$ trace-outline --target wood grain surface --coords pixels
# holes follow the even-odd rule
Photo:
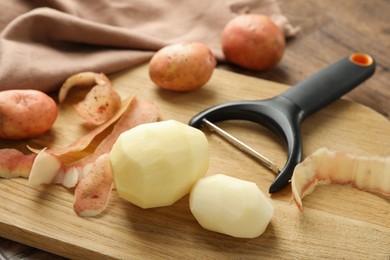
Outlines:
[[[131,241],[134,254],[124,257],[143,258],[149,253],[154,257],[168,258],[182,254],[188,258],[212,257],[239,258],[250,256],[274,259],[275,255],[282,259],[314,259],[323,258],[346,259],[389,259],[389,202],[375,195],[336,185],[320,187],[311,195],[304,199],[305,213],[301,214],[289,202],[290,190],[271,198],[275,203],[275,217],[263,237],[253,240],[239,240],[207,232],[198,227],[188,211],[185,198],[174,205],[172,209],[158,209],[145,212],[118,201],[114,195],[111,205],[122,205],[116,209],[111,206],[104,216],[85,223],[100,231],[88,230],[84,232],[90,235],[106,231],[106,219],[113,220],[110,216],[113,211],[119,214],[132,213],[126,225],[131,223],[132,233],[114,239],[122,241],[135,234],[137,239]],[[301,32],[288,42],[286,53],[280,65],[271,71],[260,73],[249,72],[226,64],[218,64],[221,68],[290,85],[294,84],[348,53],[355,51],[364,51],[374,56],[378,64],[376,73],[371,79],[344,98],[367,106],[373,109],[346,102],[337,102],[328,109],[339,111],[336,118],[326,110],[305,122],[302,130],[305,135],[305,155],[311,151],[310,144],[316,144],[319,139],[325,145],[368,155],[376,153],[390,154],[382,150],[389,139],[389,131],[380,127],[389,123],[373,111],[375,111],[390,119],[389,59],[390,41],[388,19],[390,4],[387,0],[353,0],[337,1],[307,0],[279,0],[282,10],[294,25],[302,26]],[[58,220],[65,220],[69,226],[74,218],[71,214],[72,193],[59,187],[49,189],[42,206],[39,200],[33,200],[28,207],[16,205],[27,202],[27,197],[36,196],[38,192],[27,187],[23,181],[5,181],[1,180],[2,201],[8,201],[1,214],[3,223],[0,227],[0,245],[0,259],[63,259],[58,254],[72,258],[86,258],[96,256],[94,252],[94,239],[76,244],[81,247],[87,245],[88,249],[73,248],[69,251],[70,245],[55,236],[68,229],[65,224],[58,228]],[[223,159],[232,156],[239,158],[228,162],[234,164],[224,173],[254,179],[265,193],[273,176],[267,171],[215,136],[209,135],[213,148],[218,147],[221,154],[213,159],[214,170],[219,172],[226,169]],[[226,129],[240,136],[242,127],[247,132],[243,138],[268,156],[276,158],[280,164],[284,162],[285,152],[272,134],[257,126],[224,124]],[[28,231],[14,224],[21,225],[21,221],[9,222],[21,214],[35,213],[24,219],[42,222],[36,227],[29,227]],[[353,129],[345,125],[341,132],[333,127],[334,122],[362,122],[363,129],[360,125]],[[180,242],[174,243],[170,240],[152,240],[157,236],[165,233],[179,238]],[[163,101],[176,102],[179,97],[158,92]],[[342,138],[362,129],[372,134],[355,135],[353,140]],[[242,174],[242,165],[248,165],[255,173]],[[37,236],[37,229],[44,227],[53,232]],[[63,215],[49,211],[51,205],[64,211]],[[259,147],[258,139],[262,136],[267,137],[265,145]],[[78,234],[84,235],[83,224],[77,222]],[[329,131],[331,136],[337,136],[337,141],[327,141],[326,137]],[[273,94],[262,88],[259,97]],[[174,244],[177,248],[172,254],[165,250]],[[185,114],[179,113],[173,117],[183,119]],[[15,186],[23,189],[23,194],[16,191]],[[195,103],[195,108],[200,109],[203,105]],[[215,253],[209,255],[203,248]],[[17,194],[19,198],[12,198],[11,194]],[[129,82],[133,88],[138,84]],[[202,98],[209,97],[207,91]],[[106,236],[114,236],[109,231]],[[141,252],[147,248],[146,255]],[[58,193],[62,197],[58,202]],[[371,139],[372,135],[380,137]],[[1,148],[7,144],[1,143]],[[40,240],[44,235],[46,240]],[[213,88],[209,86],[204,90]]]
[[[205,230],[199,226],[189,210],[187,195],[170,207],[143,210],[121,199],[113,192],[108,207],[104,213],[94,218],[80,218],[72,211],[73,191],[60,186],[38,187],[29,187],[25,179],[0,181],[0,235],[4,237],[66,257],[76,259],[121,258],[180,258],[263,257],[289,258],[295,256],[345,258],[384,258],[390,255],[388,244],[390,237],[389,201],[376,195],[337,185],[318,188],[315,193],[304,199],[305,212],[301,212],[290,203],[291,193],[289,188],[270,197],[275,209],[273,218],[265,233],[257,239],[238,239]],[[283,92],[288,86],[217,69],[210,81],[203,89],[186,93],[175,93],[158,89],[148,78],[148,64],[112,76],[114,86],[123,98],[136,93],[139,98],[155,100],[161,109],[161,120],[174,119],[186,123],[196,113],[214,104],[240,99],[267,99]],[[349,101],[340,100],[306,120],[302,126],[305,156],[322,147],[363,155],[390,156],[390,121],[369,108]],[[211,149],[211,161],[208,175],[221,173],[255,182],[266,194],[274,175],[215,135],[207,133]],[[263,127],[247,122],[224,122],[221,126],[273,160],[281,167],[286,161],[286,151],[274,134]],[[60,118],[48,135],[28,142],[30,146],[48,145],[55,147],[69,143],[83,134],[70,116],[72,106],[60,106]],[[23,148],[26,143],[14,142],[13,147]],[[78,154],[67,156],[66,161],[75,158]]]

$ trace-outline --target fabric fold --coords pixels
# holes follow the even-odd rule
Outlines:
[[[282,21],[281,28],[293,28],[282,14],[275,0],[223,0],[205,1],[185,0],[178,2],[166,0],[155,1],[149,0],[85,0],[81,1],[73,0],[62,1],[58,0],[36,0],[28,3],[22,0],[15,0],[11,2],[1,3],[0,7],[10,12],[0,19],[0,80],[0,90],[13,89],[36,89],[48,92],[58,90],[62,82],[70,75],[83,71],[92,71],[108,74],[148,61],[157,50],[169,44],[186,41],[198,41],[208,45],[218,60],[224,60],[220,44],[220,35],[226,23],[237,14],[245,12],[266,14],[275,17],[275,21]],[[285,31],[287,37],[291,32]]]

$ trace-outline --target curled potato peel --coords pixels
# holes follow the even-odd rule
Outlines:
[[[113,185],[113,181],[111,168],[109,158],[109,154],[103,154],[92,164],[88,172],[84,178],[80,180],[75,189],[75,198],[73,207],[75,212],[80,216],[94,216],[99,214],[106,208]]]
[[[304,210],[302,201],[303,197],[313,192],[316,186],[320,184],[328,184],[332,183],[339,184],[348,184],[360,190],[372,192],[381,194],[390,198],[390,157],[367,157],[344,153],[335,151],[331,151],[326,148],[320,148],[308,157],[301,163],[296,166],[291,181],[293,199],[300,210]]]
[[[87,134],[83,136],[67,146],[48,149],[48,153],[49,152],[54,155],[59,156],[72,152],[82,151],[88,146],[95,137],[106,129],[115,122],[126,112],[134,97],[133,96],[123,101],[119,110],[107,121],[97,127]],[[30,150],[35,153],[37,153],[41,150],[29,147]]]
[[[138,125],[157,121],[159,117],[159,110],[157,106],[154,102],[143,100],[132,99],[130,106],[127,106],[123,114],[114,127],[112,131],[97,147],[93,153],[81,159],[68,164],[64,163],[59,156],[72,151],[80,146],[74,147],[70,146],[63,149],[53,149],[33,150],[38,153],[37,158],[34,162],[29,178],[30,185],[53,184],[61,184],[68,188],[76,187],[75,193],[74,210],[80,216],[94,216],[101,213],[105,208],[108,202],[110,192],[114,183],[109,181],[111,169],[108,169],[106,163],[102,161],[110,152],[113,144],[121,133]]]
[[[21,177],[28,178],[31,168],[36,156],[35,154],[30,154],[26,155],[19,151],[15,149],[0,149],[0,177],[5,178],[16,178]]]
[[[86,96],[85,99],[78,103],[74,106],[79,115],[89,123],[96,125],[100,125],[110,119],[119,109],[121,104],[121,100],[119,94],[113,89],[111,81],[103,74],[92,72],[82,72],[69,77],[62,86],[59,92],[59,102],[62,103],[65,99],[70,89],[74,87],[86,88],[93,87]]]
[[[86,114],[85,118],[91,123],[99,124],[94,130],[65,147],[37,149],[28,147],[33,154],[26,155],[15,149],[0,149],[0,177],[7,178],[14,178],[21,177],[28,178],[28,183],[33,186],[45,184],[61,184],[68,188],[76,187],[75,194],[74,211],[81,216],[95,216],[104,210],[108,202],[109,196],[114,184],[111,177],[111,169],[107,158],[113,144],[122,132],[140,124],[154,122],[159,119],[159,110],[155,103],[142,100],[136,100],[133,96],[122,101],[119,96],[113,89],[110,80],[104,75],[91,72],[86,72],[72,76],[65,83],[59,94],[59,101],[63,102],[72,87],[93,87],[84,100],[75,106],[76,110],[81,114]],[[100,144],[92,154],[72,163],[67,164],[63,162],[60,156],[85,149],[95,137],[118,120],[112,131]],[[57,117],[57,108],[53,100],[55,114]]]

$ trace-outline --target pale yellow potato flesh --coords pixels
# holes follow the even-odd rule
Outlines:
[[[193,185],[206,174],[209,164],[209,148],[207,138],[203,132],[187,125],[174,120],[168,120],[159,122],[144,124],[122,133],[114,145],[110,155],[110,159],[117,191],[120,197],[142,208],[148,208],[166,206],[171,205],[184,196],[189,193]]]
[[[190,209],[196,219],[201,226],[208,230],[240,238],[254,238],[263,234],[271,220],[273,213],[273,207],[270,201],[262,192],[255,183],[221,174],[217,174],[200,179],[193,188],[190,195]]]

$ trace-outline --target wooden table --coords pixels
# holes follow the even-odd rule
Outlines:
[[[290,85],[294,84],[307,77],[321,68],[337,60],[347,54],[358,51],[368,53],[376,59],[377,65],[376,74],[366,83],[349,93],[346,98],[370,107],[390,119],[390,88],[388,88],[390,62],[387,58],[389,57],[390,41],[389,21],[390,5],[387,0],[349,0],[339,1],[333,0],[329,1],[317,0],[281,0],[280,4],[283,11],[293,24],[301,27],[301,31],[295,38],[288,41],[288,46],[282,62],[278,67],[270,71],[262,73],[254,73],[225,65],[221,65],[222,68]],[[61,259],[63,258],[15,242],[0,238],[0,259]]]

